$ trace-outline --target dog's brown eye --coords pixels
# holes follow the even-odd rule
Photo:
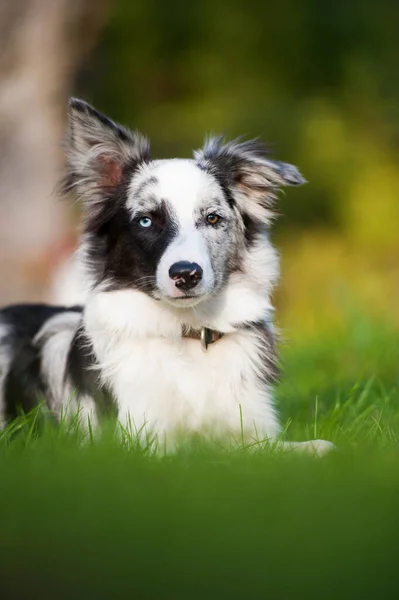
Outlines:
[[[213,213],[211,213],[207,215],[206,219],[207,223],[211,225],[215,225],[219,222],[220,218],[217,214]]]

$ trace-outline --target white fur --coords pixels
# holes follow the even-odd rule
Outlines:
[[[219,196],[220,188],[215,179],[210,177],[206,172],[200,169],[193,159],[168,159],[164,160],[154,161],[149,165],[142,166],[139,173],[135,175],[131,183],[127,205],[134,217],[136,204],[135,195],[141,184],[146,178],[154,176],[157,181],[150,185],[150,191],[158,198],[167,200],[171,202],[179,217],[190,220],[192,218],[193,208],[204,200],[211,199],[212,195]]]
[[[0,430],[4,425],[5,404],[4,401],[4,387],[5,381],[10,365],[12,356],[7,339],[11,332],[9,326],[0,322]]]
[[[156,432],[160,442],[173,446],[175,435],[182,432],[207,432],[212,435],[233,434],[238,440],[243,430],[246,440],[274,438],[280,430],[269,389],[261,384],[256,376],[260,368],[261,355],[255,335],[246,331],[232,331],[203,353],[199,341],[181,337],[182,323],[186,321],[185,311],[190,311],[191,318],[195,321],[195,312],[191,309],[174,310],[137,291],[117,291],[95,294],[89,299],[85,312],[85,325],[100,363],[100,374],[103,382],[110,386],[118,402],[120,419],[123,424],[133,423],[136,431]]]
[[[174,282],[169,276],[169,269],[175,263],[181,261],[187,261],[191,263],[197,263],[203,270],[203,279],[197,287],[195,291],[199,291],[203,294],[209,294],[212,290],[214,283],[214,275],[205,244],[200,232],[195,227],[189,219],[180,221],[179,236],[170,244],[159,263],[156,276],[157,285],[159,289],[164,297],[178,298],[184,296],[184,292],[180,290],[176,287]]]
[[[138,291],[95,292],[89,299],[85,313],[85,325],[94,345],[94,350],[100,362],[99,369],[102,382],[109,386],[118,402],[119,419],[124,427],[133,429],[133,433],[144,440],[156,437],[161,449],[172,450],[181,433],[199,433],[210,436],[226,436],[249,444],[275,439],[281,432],[270,388],[261,383],[257,376],[262,369],[262,355],[256,335],[245,330],[235,330],[231,324],[226,328],[227,334],[204,353],[197,340],[181,338],[182,324],[190,321],[195,327],[196,315],[192,309],[173,310],[170,306],[161,304]],[[283,451],[297,451],[321,456],[335,447],[329,442],[317,440],[308,442],[279,442],[277,447]],[[219,322],[223,322],[223,317],[219,314]]]
[[[285,452],[288,451],[293,451],[298,452],[304,454],[311,454],[320,457],[335,449],[335,445],[329,441],[323,440],[312,440],[304,442],[280,442],[277,447]]]
[[[62,262],[56,269],[52,277],[49,293],[51,302],[56,305],[63,305],[68,306],[84,304],[87,296],[87,282],[81,273],[81,265],[77,252],[65,258]]]
[[[59,417],[68,418],[79,410],[82,423],[86,425],[89,418],[91,422],[96,423],[96,407],[93,399],[86,395],[76,396],[76,392],[66,377],[66,367],[68,355],[72,341],[81,321],[81,314],[77,312],[64,312],[49,319],[39,331],[35,338],[34,343],[41,346],[41,371],[47,383],[48,389],[47,401],[52,412]]]

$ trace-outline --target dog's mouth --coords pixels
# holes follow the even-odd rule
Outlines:
[[[193,306],[197,304],[203,300],[204,296],[203,294],[193,295],[195,294],[185,294],[178,296],[163,296],[163,299],[170,304],[172,304],[175,306]]]

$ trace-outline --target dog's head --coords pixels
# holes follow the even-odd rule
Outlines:
[[[69,111],[69,132],[67,140],[68,174],[64,183],[64,191],[72,191],[83,200],[85,214],[84,223],[85,254],[93,279],[93,285],[103,290],[138,289],[159,300],[179,306],[192,306],[219,292],[232,274],[243,269],[246,254],[263,238],[273,215],[273,207],[277,190],[282,186],[302,184],[304,180],[294,166],[270,159],[264,146],[256,141],[224,143],[221,138],[212,138],[190,159],[154,160],[150,159],[149,142],[142,135],[119,126],[83,101],[72,99]]]

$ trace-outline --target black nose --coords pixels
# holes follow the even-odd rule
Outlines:
[[[188,290],[194,288],[202,278],[203,272],[202,268],[197,263],[193,263],[186,261],[179,261],[172,265],[169,270],[169,275],[171,279],[175,281],[176,287],[183,290]]]

